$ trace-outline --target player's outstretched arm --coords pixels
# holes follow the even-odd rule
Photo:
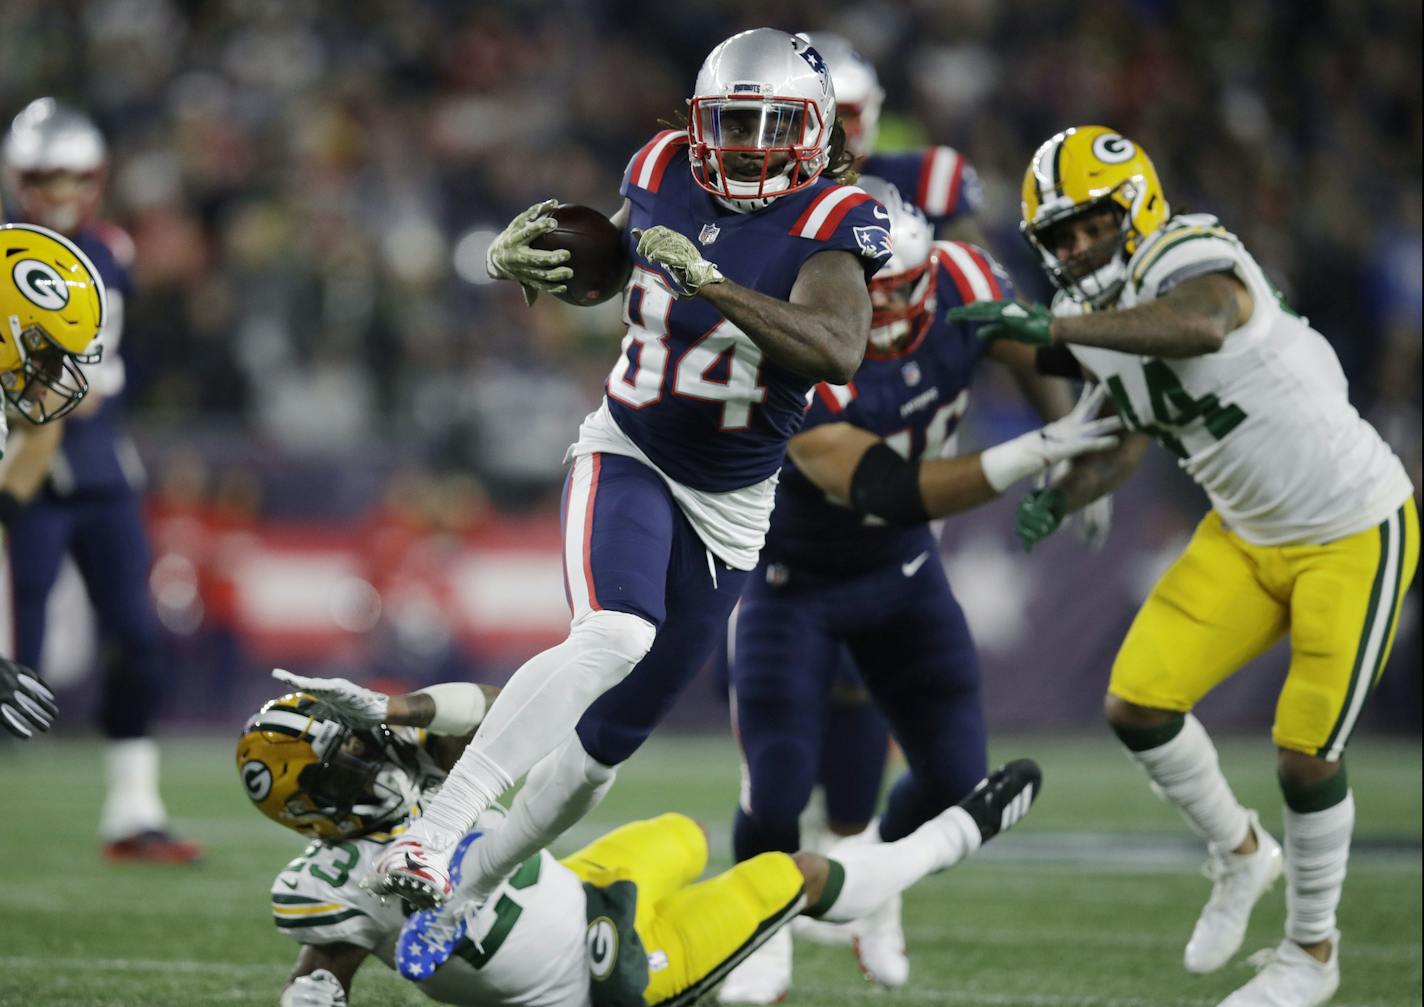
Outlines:
[[[1046,376],[1038,369],[1035,349],[1019,343],[1001,340],[991,343],[987,349],[987,354],[1007,371],[1022,395],[1043,421],[1050,422],[1066,415],[1072,410],[1074,403],[1071,384],[1063,378]]]
[[[392,726],[425,727],[431,734],[461,737],[470,735],[477,729],[488,707],[500,690],[496,687],[464,682],[443,683],[409,693],[392,696],[371,690],[342,678],[322,678],[297,675],[282,669],[274,669],[271,676],[324,702],[335,717],[352,728],[368,728],[383,723]]]
[[[1066,474],[1052,486],[1034,490],[1021,501],[1016,515],[1015,531],[1026,550],[1031,551],[1036,544],[1056,531],[1066,515],[1079,510],[1104,497],[1124,481],[1140,461],[1151,439],[1145,434],[1130,432],[1124,435],[1118,445],[1110,450],[1082,456],[1075,460]]]
[[[822,424],[791,438],[788,454],[803,474],[823,491],[861,513],[873,515],[893,524],[912,524],[961,512],[993,499],[1017,481],[1041,473],[1061,461],[1115,446],[1121,425],[1117,417],[1095,418],[1104,396],[1096,392],[1085,396],[1066,416],[1045,427],[973,455],[908,462],[875,435],[846,423]]]
[[[324,945],[304,945],[280,998],[280,1007],[346,1007],[354,975],[370,953],[366,949],[351,943],[338,942]]]

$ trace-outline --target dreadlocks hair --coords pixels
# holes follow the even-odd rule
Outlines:
[[[839,113],[832,126],[827,150],[828,163],[823,173],[838,183],[845,185],[855,184],[860,174],[854,169],[855,157],[847,150],[847,137]],[[658,125],[681,131],[689,131],[689,120],[685,110],[677,109],[668,118],[656,120]]]

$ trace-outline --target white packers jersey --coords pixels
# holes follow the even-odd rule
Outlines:
[[[1187,358],[1157,359],[1088,346],[1068,346],[1085,370],[1104,383],[1127,426],[1152,435],[1179,458],[1179,465],[1201,485],[1227,526],[1253,544],[1324,543],[1384,522],[1413,491],[1401,461],[1349,402],[1346,378],[1328,341],[1289,309],[1242,243],[1208,214],[1175,216],[1139,248],[1127,266],[1127,278],[1115,307],[1128,308],[1151,301],[1181,282],[1210,272],[1231,271],[1246,285],[1254,304],[1251,320],[1230,334],[1218,352]],[[1053,307],[1057,315],[1079,314],[1084,306],[1060,296]]]
[[[581,881],[545,851],[529,860],[495,892],[478,915],[471,937],[461,940],[449,961],[415,988],[440,1003],[485,1007],[589,1007],[590,975],[585,944],[585,896]],[[282,870],[272,885],[272,908],[277,928],[301,944],[351,943],[368,950],[393,970],[396,939],[405,921],[399,899],[384,903],[359,886],[390,837],[385,834],[340,842],[311,844]],[[492,808],[474,826],[480,831],[498,827],[503,812]]]

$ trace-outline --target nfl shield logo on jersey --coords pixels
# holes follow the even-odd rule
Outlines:
[[[699,235],[699,242],[705,246],[715,242],[720,233],[720,228],[715,224],[705,224],[702,228]]]
[[[915,361],[909,361],[902,366],[902,375],[908,387],[913,387],[919,384],[922,378],[922,373],[918,363]]]

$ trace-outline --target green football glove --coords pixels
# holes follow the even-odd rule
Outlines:
[[[527,304],[532,305],[540,292],[551,294],[563,293],[567,289],[563,282],[572,277],[572,269],[563,265],[572,257],[568,250],[542,250],[529,247],[534,240],[557,227],[559,222],[547,214],[559,205],[557,200],[551,199],[535,205],[518,215],[492,243],[487,252],[487,272],[494,278],[515,280],[521,284]]]
[[[1038,304],[1027,305],[1011,300],[981,301],[952,309],[946,313],[949,320],[982,323],[976,333],[979,338],[986,341],[1007,339],[1036,346],[1052,344],[1051,325],[1053,317],[1048,308]]]
[[[1034,546],[1058,529],[1066,513],[1066,501],[1063,493],[1055,487],[1031,491],[1021,502],[1017,510],[1015,522],[1015,531],[1027,552],[1031,552]]]
[[[702,258],[690,239],[667,227],[659,225],[645,230],[634,229],[633,235],[638,242],[638,254],[664,269],[672,282],[675,294],[681,297],[691,297],[703,286],[721,282],[725,279],[716,265]]]

